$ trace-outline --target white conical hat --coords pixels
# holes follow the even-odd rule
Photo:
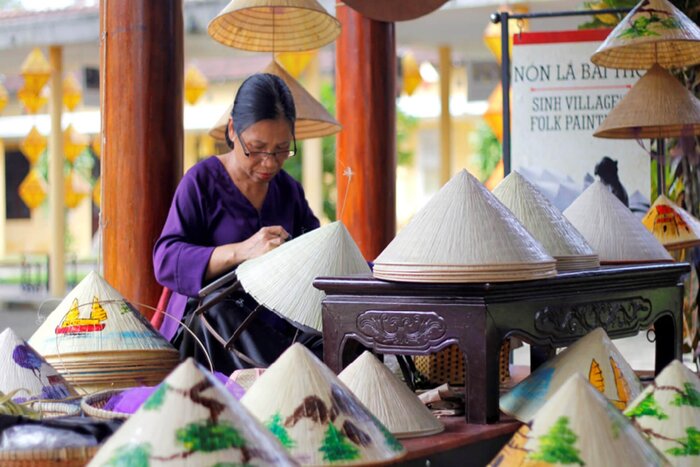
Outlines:
[[[382,363],[367,350],[337,376],[376,417],[398,438],[404,438],[430,435],[443,431],[444,427],[409,388],[406,384],[401,381]]]
[[[17,391],[15,398],[28,399],[49,399],[62,400],[77,394],[70,384],[40,355],[25,341],[18,336],[11,328],[7,328],[0,335],[0,392],[9,393]]]
[[[556,274],[555,262],[510,211],[475,178],[464,169],[449,181],[413,218],[375,260],[374,276],[381,279],[432,282],[502,281],[550,277]],[[431,274],[437,276],[431,280]]]
[[[637,217],[600,181],[596,181],[583,192],[563,213],[566,217],[585,238],[594,250],[598,253],[601,263],[606,264],[645,262],[672,261],[672,257],[645,227]]]
[[[668,249],[685,248],[700,244],[700,221],[662,194],[656,199],[643,219],[642,222],[649,231]]]
[[[700,454],[697,450],[697,443],[700,436],[700,378],[679,361],[673,360],[639,396],[631,403],[624,413],[643,429],[650,442],[656,446],[674,466],[696,466],[700,464]]]
[[[602,328],[596,328],[553,358],[547,361],[500,399],[501,410],[524,422],[529,422],[552,395],[574,374],[579,373],[586,376],[597,389],[622,410],[641,392],[642,386],[636,374],[617,349]]]
[[[156,350],[175,351],[171,344],[160,335],[140,313],[136,310],[96,272],[92,271],[79,283],[49,315],[29,340],[30,345],[44,356],[63,356],[79,353],[88,353],[93,354],[103,352]]]
[[[121,465],[151,465],[202,466],[225,465],[288,466],[297,465],[271,433],[260,425],[223,386],[216,378],[198,365],[190,358],[177,367],[144,403],[106,442],[91,461],[90,466]]]
[[[493,193],[518,219],[533,236],[544,248],[546,252],[557,260],[557,271],[582,269],[599,267],[599,263],[597,255],[578,231],[546,197],[521,175],[517,171],[513,171],[494,188]]]
[[[515,450],[510,442],[489,465],[524,466],[528,465],[547,466],[614,466],[618,467],[667,466],[666,460],[627,419],[579,374],[573,374],[537,413],[529,430],[521,429],[514,437],[513,442],[518,445]]]
[[[314,278],[321,276],[342,276],[363,273],[370,273],[370,269],[356,244],[343,224],[337,221],[284,243],[279,247],[257,258],[242,263],[237,270],[237,276],[246,292],[250,294],[257,302],[287,319],[304,327],[321,331],[321,304],[325,293],[313,287]]]
[[[244,406],[259,420],[266,424],[287,448],[294,458],[303,465],[319,465],[334,464],[353,465],[386,462],[402,457],[406,452],[394,437],[339,379],[305,347],[298,343],[291,346],[266,370],[241,399]]]

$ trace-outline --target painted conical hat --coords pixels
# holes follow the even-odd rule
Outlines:
[[[656,62],[667,68],[678,68],[700,63],[700,28],[682,12],[666,0],[642,0],[627,15],[608,36],[591,58],[592,62],[603,67],[626,69],[648,69]]]
[[[669,199],[664,195],[660,195],[655,201],[643,219],[642,222],[645,226],[665,247],[670,249],[677,248],[685,248],[700,244],[700,221]]]
[[[518,172],[513,170],[492,192],[518,219],[544,248],[546,252],[557,260],[557,270],[560,271],[599,267],[598,256],[588,244],[585,239],[551,202]],[[573,268],[567,266],[567,260],[580,259]]]
[[[618,200],[602,182],[596,181],[590,186],[564,211],[564,215],[585,238],[594,250],[598,253],[601,263],[606,264],[646,262],[673,261],[671,257],[664,248],[624,204]]]
[[[229,4],[208,24],[208,33],[213,39],[227,46],[246,50],[262,52],[280,52],[313,50],[320,48],[334,40],[340,34],[340,22],[332,16],[315,0],[231,0]]]
[[[374,276],[381,279],[423,282],[438,282],[501,281],[549,277],[556,274],[555,262],[510,211],[475,178],[464,169],[449,181],[410,221],[375,260]]]
[[[284,243],[279,247],[259,257],[242,263],[237,270],[237,276],[245,290],[259,303],[289,320],[304,327],[321,331],[321,304],[325,293],[313,287],[314,278],[321,276],[340,276],[371,272],[359,249],[343,224],[337,221]]]
[[[523,422],[529,422],[552,395],[574,374],[579,373],[586,376],[592,384],[621,410],[641,392],[642,388],[639,380],[634,371],[624,359],[602,328],[597,328],[539,367],[524,380],[500,398],[500,409]]]
[[[339,379],[306,348],[297,343],[291,346],[266,370],[241,399],[244,406],[273,432],[287,448],[294,458],[303,465],[319,465],[334,464],[353,465],[386,462],[402,457],[406,452],[394,437]]]
[[[430,435],[443,431],[444,427],[409,388],[406,384],[399,380],[388,368],[369,352],[366,351],[341,372],[338,377],[377,418],[393,434],[398,438],[404,438]]]
[[[63,300],[37,329],[28,343],[43,356],[62,356],[86,353],[93,355],[103,352],[138,351],[166,351],[175,352],[174,348],[156,331],[151,327],[150,323],[101,277],[93,271],[88,274]]]
[[[182,466],[217,465],[286,466],[297,465],[280,444],[223,386],[219,381],[190,358],[177,367],[144,403],[108,440],[96,454],[89,466],[122,465],[171,465]]]
[[[630,421],[595,389],[578,373],[569,377],[562,386],[539,411],[529,427],[525,425],[496,457],[490,465],[525,466],[572,466],[576,465],[629,467],[646,466],[668,466],[666,460]]]
[[[624,413],[643,429],[650,442],[665,455],[672,465],[688,467],[700,465],[700,453],[697,448],[697,443],[700,436],[700,378],[681,362],[673,360],[639,396],[631,403]]]
[[[14,398],[31,399],[45,399],[62,400],[77,394],[70,384],[40,355],[25,341],[16,334],[11,328],[7,328],[0,335],[0,392],[9,393],[19,389]]]
[[[656,63],[625,95],[608,114],[605,119],[595,131],[594,136],[604,138],[623,139],[664,138],[691,135],[700,133],[700,101],[673,76]]]

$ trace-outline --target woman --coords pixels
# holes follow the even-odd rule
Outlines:
[[[233,269],[243,261],[257,257],[275,248],[291,237],[296,237],[319,226],[319,222],[310,209],[300,184],[282,170],[284,162],[296,152],[294,132],[296,114],[292,96],[287,86],[279,77],[269,74],[256,74],[245,80],[237,92],[227,130],[226,141],[231,150],[226,154],[210,157],[196,164],[185,174],[176,191],[163,231],[154,248],[154,270],[158,282],[173,291],[167,310],[169,314],[188,322],[207,347],[217,370],[227,374],[238,368],[249,366],[225,349],[197,319],[190,319],[197,302],[198,291],[210,281]],[[250,358],[262,364],[270,364],[294,339],[315,346],[321,341],[318,336],[304,334],[271,312],[265,310],[259,313],[237,340],[235,347]],[[256,304],[250,297],[241,292],[206,312],[206,319],[224,339],[228,339]],[[183,357],[192,356],[206,364],[206,359],[189,334],[181,329],[176,321],[166,317],[161,328],[162,334],[179,346]]]

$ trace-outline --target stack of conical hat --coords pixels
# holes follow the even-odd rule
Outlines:
[[[297,465],[271,433],[257,422],[223,386],[215,377],[195,363],[193,359],[188,359],[175,369],[145,402],[108,440],[96,454],[89,466],[123,465],[128,466],[168,465],[183,466],[245,465],[256,466],[288,466]]]
[[[549,255],[555,258],[557,271],[569,271],[587,269],[599,267],[598,256],[588,244],[585,239],[557,208],[552,205],[546,197],[521,175],[517,171],[513,171],[494,188],[493,193],[518,219],[544,248]]]
[[[637,217],[616,197],[609,190],[602,182],[596,181],[583,192],[564,212],[565,216],[584,237],[598,254],[602,264],[638,263],[672,261],[672,257],[652,234],[648,231]]]
[[[700,244],[700,221],[662,194],[656,199],[643,219],[642,222],[647,229],[668,249],[686,248]]]
[[[539,367],[524,380],[500,398],[500,407],[502,411],[524,422],[529,422],[546,402],[562,385],[572,375],[578,373],[583,375],[620,410],[624,409],[642,390],[641,384],[635,372],[624,359],[602,328],[597,328]]]
[[[402,446],[396,439],[338,378],[307,349],[300,344],[294,344],[281,355],[260,377],[240,400],[246,408],[272,431],[297,461],[303,465],[326,465],[330,464],[359,465],[387,463],[403,456],[405,452]]]
[[[579,373],[571,376],[538,412],[531,424],[522,427],[489,465],[494,466],[614,466],[618,467],[667,466],[666,460],[630,421],[597,391]]]
[[[700,465],[700,452],[697,444],[700,437],[700,378],[681,362],[674,359],[656,378],[628,407],[624,413],[633,420],[635,424],[641,428],[651,442],[665,455],[672,465],[688,467]]]
[[[338,377],[396,438],[405,438],[430,435],[443,431],[444,427],[409,388],[406,384],[401,381],[381,362],[367,350],[340,373]]]
[[[370,269],[356,244],[345,227],[341,222],[334,222],[286,242],[279,247],[259,257],[242,263],[237,270],[237,276],[242,286],[257,302],[301,327],[321,331],[321,303],[325,293],[313,287],[314,278],[321,276],[343,276],[363,273],[370,274]]]
[[[91,271],[64,299],[40,326],[28,342],[71,383],[78,391],[91,392],[103,389],[157,384],[179,363],[179,353],[150,325],[146,319],[97,273]]]
[[[374,261],[374,276],[380,279],[411,282],[468,282],[511,281],[546,278],[556,275],[555,262],[510,211],[475,178],[464,169],[449,181],[413,218]]]

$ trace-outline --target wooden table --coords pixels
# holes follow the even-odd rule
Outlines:
[[[605,267],[590,271],[562,273],[551,279],[510,283],[436,284],[400,283],[377,280],[370,276],[320,277],[313,284],[327,294],[323,304],[324,361],[334,371],[339,373],[360,345],[380,354],[424,355],[435,352],[451,344],[457,344],[465,355],[466,420],[470,423],[492,423],[498,420],[498,351],[503,338],[516,336],[531,344],[533,368],[552,355],[555,348],[567,346],[596,327],[603,327],[612,338],[632,336],[653,324],[656,337],[655,369],[657,373],[672,360],[681,358],[683,285],[682,276],[690,270],[686,263],[670,263]]]

